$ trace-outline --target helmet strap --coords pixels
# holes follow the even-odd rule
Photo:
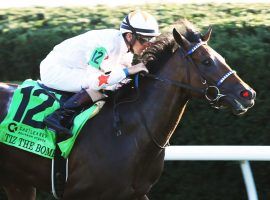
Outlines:
[[[123,37],[127,45],[129,45],[128,53],[129,52],[135,53],[134,52],[134,51],[133,47],[135,43],[136,39],[136,35],[135,37],[132,33],[132,37],[131,41],[128,41],[125,35],[123,35]]]
[[[131,25],[129,20],[128,15],[125,17],[125,19],[127,23],[127,24],[132,32],[132,40],[130,42],[125,38],[126,43],[130,46],[130,52],[134,53],[134,51],[133,47],[136,41],[137,36],[136,29]]]

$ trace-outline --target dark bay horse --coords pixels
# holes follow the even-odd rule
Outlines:
[[[207,44],[211,34],[211,27],[206,34],[202,35],[187,21],[183,20],[178,23],[177,30],[173,29],[173,34],[164,34],[157,38],[156,42],[143,53],[142,60],[150,70],[150,74],[140,78],[139,85],[139,97],[134,103],[124,104],[118,107],[121,118],[121,135],[116,135],[113,128],[113,103],[108,100],[101,112],[87,123],[82,130],[69,157],[69,174],[63,199],[70,200],[146,200],[150,189],[160,176],[163,169],[165,147],[178,124],[185,109],[187,102],[192,98],[202,98],[217,108],[228,107],[236,114],[243,114],[254,105],[256,92],[239,78],[237,74],[228,66],[223,58]],[[0,185],[4,187],[10,200],[24,200],[35,199],[35,188],[50,192],[51,187],[50,180],[50,174],[51,160],[5,145],[0,143]],[[1,121],[6,114],[15,86],[2,83],[0,90]],[[123,97],[128,97],[134,89],[123,88]]]

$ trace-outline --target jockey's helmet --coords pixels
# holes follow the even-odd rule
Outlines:
[[[131,32],[131,33],[145,36],[152,37],[160,35],[159,29],[157,21],[153,16],[146,12],[144,11],[138,10],[130,13],[124,18],[120,26],[120,30],[122,34],[124,33]]]

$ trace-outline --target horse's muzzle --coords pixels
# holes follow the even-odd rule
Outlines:
[[[253,107],[255,103],[256,93],[255,91],[251,89],[252,90],[244,90],[240,92],[239,96],[237,96],[229,94],[221,98],[219,103],[224,107],[230,107],[234,115],[241,115],[245,113],[249,108]]]

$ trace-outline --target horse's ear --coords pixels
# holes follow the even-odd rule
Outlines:
[[[211,36],[212,31],[212,27],[210,26],[209,26],[208,31],[202,36],[202,40],[206,42],[208,42]]]
[[[174,28],[173,31],[173,36],[176,42],[182,47],[186,50],[188,50],[190,45],[190,42],[183,36]]]

